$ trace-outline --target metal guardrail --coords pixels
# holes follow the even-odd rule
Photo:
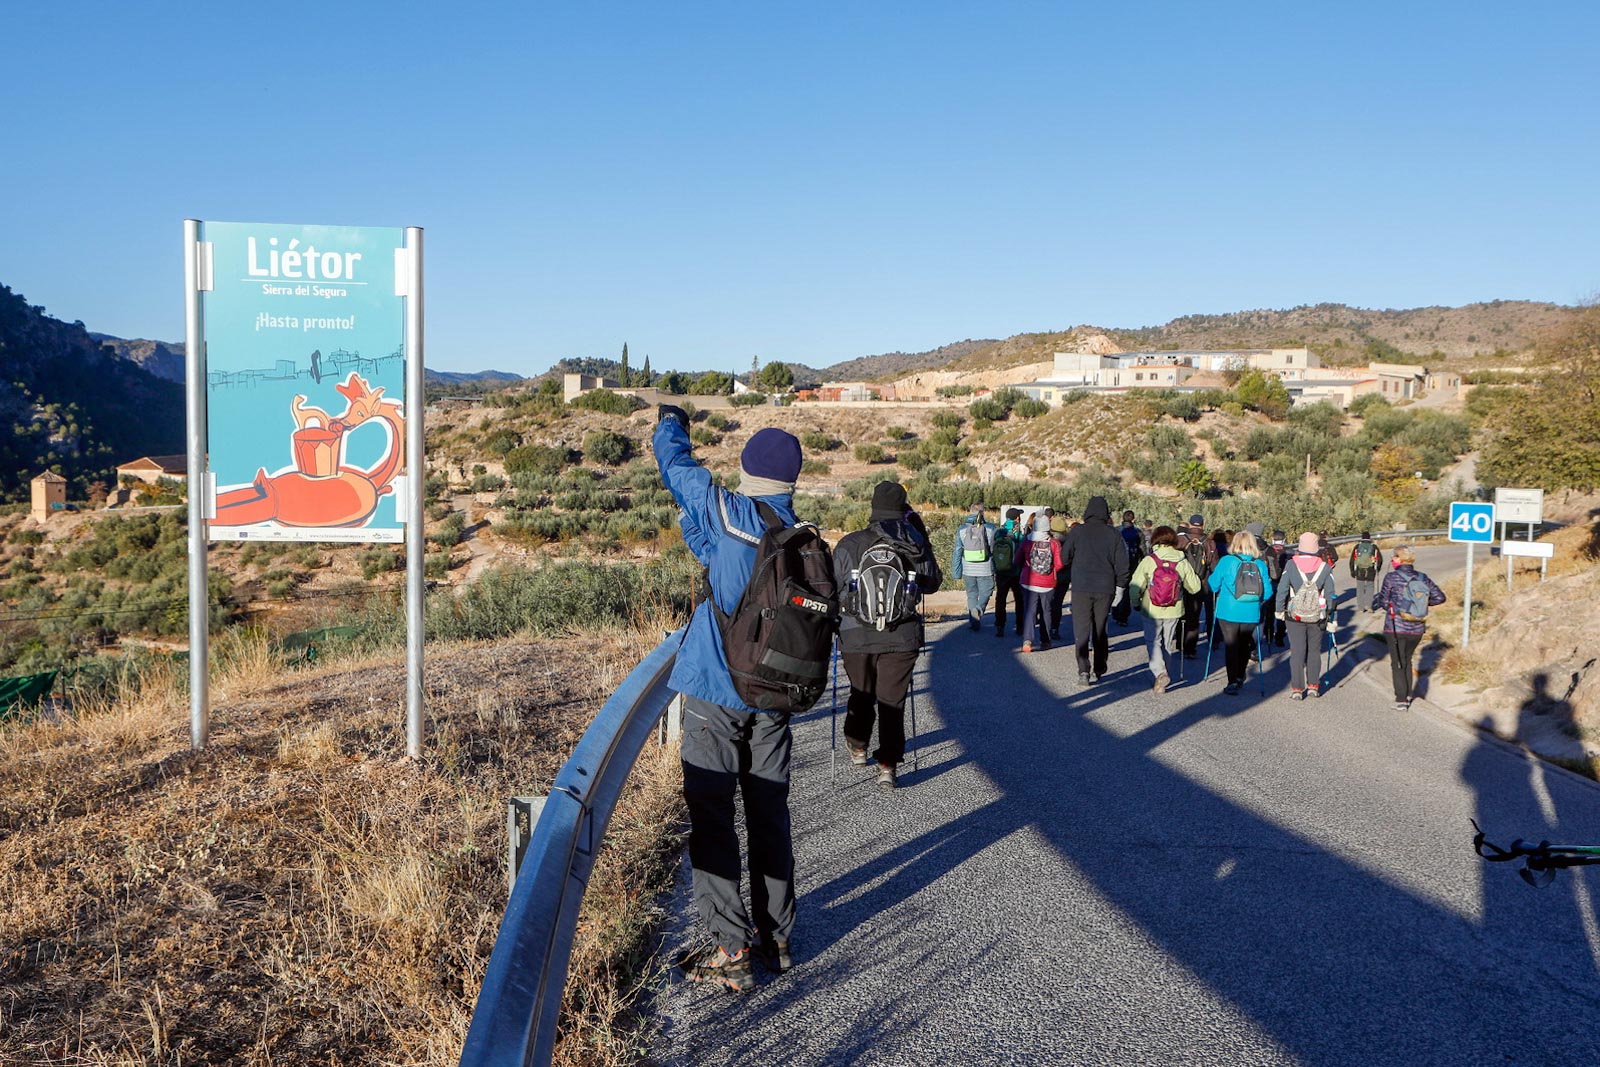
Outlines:
[[[579,908],[596,853],[620,792],[646,742],[675,694],[666,686],[684,632],[679,629],[651,651],[604,704],[556,777],[534,829],[487,967],[460,1060],[461,1067],[533,1067],[550,1063]]]
[[[1445,529],[1434,529],[1430,530],[1413,530],[1383,531],[1373,532],[1372,536],[1374,540],[1381,540],[1401,538],[1438,537],[1446,536],[1449,531]],[[1357,542],[1363,539],[1358,534],[1328,538],[1328,543],[1334,545]]]

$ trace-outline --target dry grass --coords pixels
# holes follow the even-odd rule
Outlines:
[[[1430,613],[1430,632],[1446,649],[1438,665],[1442,677],[1451,682],[1484,687],[1495,685],[1504,677],[1504,665],[1489,658],[1487,650],[1500,639],[1495,632],[1510,596],[1538,594],[1539,578],[1534,560],[1518,559],[1509,591],[1507,586],[1504,563],[1480,553],[1474,569],[1472,632],[1476,641],[1465,650],[1459,647],[1463,611],[1464,573],[1439,583],[1448,600]],[[1600,549],[1595,526],[1574,524],[1539,539],[1555,544],[1555,555],[1547,565],[1546,578],[1552,579],[1593,570]]]
[[[343,660],[292,673],[273,668],[260,634],[218,643],[212,746],[200,756],[187,751],[187,701],[172,673],[146,675],[113,700],[54,722],[19,723],[0,732],[0,1064],[442,1064],[455,1063],[504,905],[504,799],[544,790],[604,696],[652,642],[644,634],[614,634],[567,642],[511,641],[430,650],[426,681],[431,716],[428,758],[416,763],[403,759],[403,663],[391,657]],[[568,1022],[557,1060],[569,1064],[627,1063],[640,1049],[628,1006],[642,976],[653,903],[669,879],[679,813],[673,754],[652,749],[629,785],[588,892],[568,989]]]

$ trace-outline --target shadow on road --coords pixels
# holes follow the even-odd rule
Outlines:
[[[1251,688],[1241,700],[1198,685],[1180,709],[1123,736],[1096,720],[1121,701],[1137,707],[1149,684],[1143,671],[1124,671],[1100,685],[1059,695],[1031,676],[1022,656],[985,656],[983,671],[971,670],[976,636],[957,628],[938,640],[928,663],[947,729],[1003,796],[926,833],[803,895],[809,935],[870,941],[870,917],[882,915],[1007,836],[1027,827],[1182,967],[1238,1009],[1302,1064],[1327,1065],[1499,1063],[1593,1064],[1600,1061],[1600,1034],[1593,1025],[1599,989],[1582,919],[1591,911],[1576,879],[1540,897],[1505,870],[1483,871],[1481,922],[1468,899],[1447,907],[1346,857],[1363,846],[1350,841],[1342,856],[1177,772],[1152,753],[1167,741],[1209,719],[1237,715],[1260,702]],[[1504,751],[1476,744],[1460,773],[1477,794],[1478,820],[1487,827],[1522,827],[1527,837],[1563,829],[1535,762],[1522,767]],[[837,1063],[871,1056],[891,1020],[836,1046]],[[1286,670],[1272,667],[1267,691],[1285,715],[1300,707],[1282,701]],[[1470,848],[1465,820],[1459,841],[1437,843],[1441,854]],[[826,983],[826,969],[803,980]],[[840,928],[845,911],[858,925]]]

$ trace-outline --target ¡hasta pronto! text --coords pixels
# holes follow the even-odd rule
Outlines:
[[[255,331],[271,329],[292,329],[308,332],[314,330],[350,330],[356,327],[356,316],[330,317],[305,317],[272,315],[264,312],[257,315],[255,323]]]

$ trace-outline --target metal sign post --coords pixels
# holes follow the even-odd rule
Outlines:
[[[1467,543],[1467,553],[1463,599],[1462,649],[1468,648],[1470,640],[1470,627],[1474,551],[1476,544],[1492,544],[1495,531],[1495,509],[1493,504],[1473,502],[1455,502],[1450,505],[1448,528],[1449,541]]]
[[[189,661],[191,733],[191,750],[200,751],[207,745],[209,730],[208,651],[209,599],[208,592],[208,549],[206,532],[207,476],[207,436],[206,369],[201,292],[211,289],[209,246],[200,243],[200,221],[184,220],[185,312],[185,345],[187,416],[186,437],[187,466]]]
[[[423,230],[417,226],[405,230],[405,336],[407,393],[409,405],[406,446],[406,487],[409,499],[406,529],[407,561],[406,603],[407,625],[407,753],[416,760],[422,757],[423,709],[423,659],[425,628],[424,603],[425,522],[424,505],[425,459],[423,416],[424,400],[423,283]],[[400,276],[397,270],[396,289],[400,289]]]
[[[1540,560],[1540,581],[1544,580],[1548,560],[1553,557],[1554,544],[1546,542],[1530,542],[1502,541],[1501,551],[1507,565],[1507,583],[1509,592],[1511,583],[1512,563],[1515,557],[1536,558]]]

